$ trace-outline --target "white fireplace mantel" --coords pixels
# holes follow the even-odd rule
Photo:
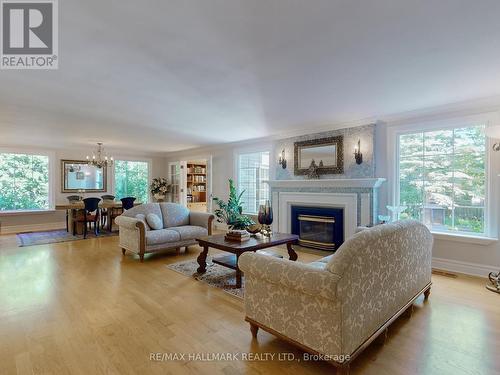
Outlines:
[[[386,180],[385,178],[362,178],[358,179],[325,179],[303,180],[274,180],[265,181],[263,182],[268,183],[271,188],[377,188],[383,184]]]
[[[325,207],[336,207],[344,209],[344,235],[346,239],[354,234],[357,226],[373,225],[377,219],[376,197],[378,188],[385,182],[385,178],[361,178],[353,179],[277,180],[265,181],[270,185],[273,210],[275,214],[274,230],[289,234],[291,230],[291,206],[298,205]]]

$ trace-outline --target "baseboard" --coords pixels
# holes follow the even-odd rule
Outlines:
[[[482,277],[486,278],[490,272],[497,272],[499,271],[498,267],[474,263],[464,262],[450,259],[438,258],[432,257],[432,267],[436,269],[463,274]]]
[[[33,224],[27,225],[5,226],[0,227],[0,234],[4,235],[5,234],[13,234],[26,232],[43,231],[60,229],[64,229],[66,226],[65,222],[53,222],[55,223]]]

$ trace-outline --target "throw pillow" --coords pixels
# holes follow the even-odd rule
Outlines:
[[[156,230],[163,229],[163,225],[162,221],[159,216],[153,213],[150,213],[146,215],[146,220],[149,226],[154,230]]]
[[[146,231],[150,230],[150,226],[148,224],[146,220],[146,216],[143,214],[138,214],[134,217],[137,219],[141,221],[145,224]]]

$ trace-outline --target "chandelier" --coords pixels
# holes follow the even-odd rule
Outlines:
[[[92,157],[86,156],[88,166],[89,165],[94,166],[98,168],[101,168],[111,166],[114,164],[114,160],[112,156],[108,158],[107,154],[103,156],[103,144],[102,142],[98,142],[97,153],[92,153]]]

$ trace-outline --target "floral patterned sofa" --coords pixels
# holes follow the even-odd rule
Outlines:
[[[142,263],[145,253],[157,252],[172,249],[180,250],[180,247],[189,246],[197,243],[194,239],[205,236],[210,235],[212,230],[212,222],[214,218],[213,214],[198,212],[190,212],[186,207],[179,204],[171,203],[146,203],[134,207],[126,211],[115,219],[115,223],[119,226],[119,240],[123,255],[128,250],[138,254]],[[160,220],[158,229],[152,229],[145,218],[150,214],[154,214]]]
[[[245,299],[246,319],[255,338],[259,327],[300,347],[307,352],[319,355],[348,372],[349,362],[380,334],[386,331],[389,324],[412,305],[415,299],[424,293],[426,300],[430,292],[431,280],[431,264],[433,237],[425,226],[415,221],[402,221],[392,224],[381,225],[361,231],[345,242],[334,254],[315,262],[307,264],[269,257],[249,252],[239,257],[239,265],[245,276]]]

